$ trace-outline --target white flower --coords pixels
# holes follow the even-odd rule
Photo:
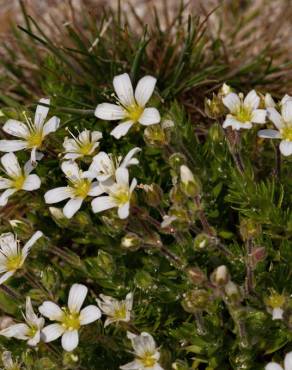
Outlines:
[[[36,162],[36,150],[42,146],[44,138],[49,134],[56,131],[59,127],[60,119],[55,116],[50,118],[45,124],[45,122],[49,109],[49,107],[38,105],[35,114],[34,122],[25,115],[26,123],[21,122],[16,120],[10,119],[4,124],[3,129],[5,132],[13,136],[20,138],[19,140],[0,140],[0,151],[7,152],[14,152],[25,149],[31,149],[31,161]],[[38,102],[49,106],[50,100],[48,99],[42,99]]]
[[[17,270],[21,268],[30,251],[30,250],[33,245],[43,234],[41,231],[37,231],[27,242],[21,250],[19,243],[15,236],[11,233],[7,233],[0,235],[0,273],[3,274],[0,278],[0,285],[4,282],[14,274]]]
[[[267,365],[265,366],[265,370],[292,370],[292,352],[288,352],[290,353],[286,354],[284,361],[284,367],[283,367],[277,363],[273,362],[271,362]]]
[[[254,90],[251,90],[248,94],[243,100],[243,93],[238,95],[234,93],[230,93],[222,99],[224,105],[228,108],[230,112],[227,116],[223,124],[223,128],[226,128],[230,126],[235,130],[246,129],[252,128],[252,123],[264,124],[266,119],[266,111],[263,109],[258,109],[260,102],[260,98]]]
[[[81,326],[89,324],[97,320],[101,317],[101,312],[97,306],[93,305],[89,305],[81,310],[81,308],[88,292],[88,290],[86,286],[79,284],[73,284],[70,290],[68,300],[68,307],[67,307],[61,309],[56,303],[49,301],[45,301],[39,308],[40,313],[52,321],[56,321],[58,322],[47,326],[41,331],[45,342],[51,342],[62,336],[62,347],[67,351],[73,351],[78,346],[79,338],[78,331]]]
[[[267,93],[266,94],[264,99],[265,103],[265,107],[268,108],[276,108],[277,104],[276,103],[272,97],[271,94]],[[286,94],[284,96],[278,104],[280,107],[287,102],[287,101],[292,99],[292,97],[290,95]]]
[[[82,157],[92,155],[100,144],[99,141],[102,137],[102,133],[98,131],[90,131],[86,129],[76,137],[72,134],[73,138],[66,137],[64,141],[63,146],[65,150],[65,154],[64,159],[70,159],[75,160]]]
[[[41,316],[40,318],[35,314],[32,306],[30,297],[26,297],[26,314],[24,315],[25,323],[15,324],[8,327],[0,331],[0,335],[2,335],[9,338],[13,337],[18,339],[27,341],[28,345],[32,346],[36,346],[40,342],[41,336],[41,330],[44,325],[44,320]]]
[[[155,108],[145,108],[146,103],[148,102],[153,93],[156,83],[156,79],[151,76],[145,76],[139,80],[134,93],[129,74],[125,73],[114,77],[113,81],[114,89],[118,99],[118,104],[103,103],[98,105],[95,111],[95,116],[104,120],[122,120],[123,122],[118,125],[115,129],[111,131],[111,135],[118,139],[127,134],[129,130],[135,123],[139,123],[144,126],[156,124],[160,122],[160,116],[159,111]]]
[[[159,363],[160,354],[156,347],[155,341],[151,335],[143,331],[140,335],[131,334],[133,333],[128,332],[127,335],[130,340],[131,340],[134,351],[136,357],[134,361],[120,367],[120,369],[125,370],[163,370]]]
[[[190,169],[185,165],[182,165],[180,168],[180,175],[182,183],[186,185],[195,181],[194,178],[194,176]]]
[[[11,352],[7,351],[5,351],[2,353],[2,357],[1,357],[5,370],[19,370],[21,369],[21,365],[17,362],[14,362],[12,359]]]
[[[278,139],[282,139],[279,148],[281,152],[284,156],[288,156],[292,154],[292,99],[287,99],[284,104],[281,105],[281,114],[274,108],[268,108],[267,110],[268,114],[268,118],[273,122],[277,129],[278,130],[268,129],[258,131],[258,136],[264,138]]]
[[[60,187],[50,190],[45,193],[45,202],[48,204],[57,203],[69,198],[70,198],[63,209],[63,212],[66,218],[70,219],[80,208],[84,199],[88,196],[96,196],[100,195],[103,191],[99,187],[97,182],[92,182],[92,179],[83,178],[83,171],[80,170],[76,162],[69,161],[64,161],[61,166],[62,170],[68,179],[69,185],[64,187]]]
[[[118,208],[118,212],[119,218],[124,219],[129,216],[130,201],[132,193],[137,184],[135,177],[132,181],[130,186],[129,183],[129,173],[127,169],[121,167],[116,170],[115,174],[116,182],[108,186],[103,186],[101,183],[100,186],[104,192],[108,194],[107,196],[102,196],[95,198],[92,202],[92,208],[94,213],[96,213],[109,209],[116,207]]]
[[[101,182],[113,183],[115,179],[115,173],[118,168],[127,168],[132,165],[136,165],[139,164],[139,160],[133,157],[142,149],[135,147],[128,152],[124,159],[120,156],[116,159],[112,154],[108,154],[104,152],[98,153],[93,159],[88,171],[84,172],[84,177],[91,178],[95,178]]]
[[[101,299],[96,299],[99,307],[104,314],[108,316],[104,324],[104,328],[105,327],[115,322],[123,321],[125,322],[129,322],[132,308],[133,304],[133,293],[129,292],[124,300],[120,301],[112,297],[101,294],[99,295]]]
[[[163,221],[161,223],[161,228],[167,228],[171,226],[171,224],[177,220],[177,217],[175,216],[164,215],[163,217]]]
[[[1,157],[1,162],[3,169],[8,178],[0,176],[0,190],[5,190],[0,196],[0,206],[5,206],[7,203],[10,196],[16,192],[21,190],[28,191],[32,191],[40,188],[41,182],[40,178],[35,174],[30,174],[34,167],[32,166],[30,160],[26,164],[22,170],[20,166],[17,158],[14,153],[8,153]]]

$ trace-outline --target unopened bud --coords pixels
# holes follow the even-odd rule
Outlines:
[[[253,249],[251,254],[253,265],[256,266],[257,264],[265,259],[267,255],[265,247],[258,246]]]
[[[204,233],[200,233],[195,237],[193,246],[194,250],[201,250],[207,248],[210,243],[210,236]]]
[[[181,166],[186,163],[186,158],[183,154],[178,152],[173,154],[169,157],[169,164],[174,170],[178,171]]]
[[[63,213],[62,209],[55,207],[49,207],[49,210],[51,214],[52,218],[57,225],[62,228],[69,226],[70,220],[65,217]]]
[[[214,285],[218,286],[222,286],[226,285],[229,281],[230,280],[230,276],[227,268],[225,265],[221,265],[215,269],[211,275],[211,281]]]
[[[230,301],[234,302],[238,302],[242,299],[241,298],[240,292],[237,286],[234,282],[230,281],[225,285],[224,290],[225,288],[225,292]]]
[[[201,289],[196,289],[198,290],[192,290],[184,294],[184,297],[181,304],[185,311],[191,313],[195,313],[195,312],[204,310],[208,306],[210,294],[205,290]]]
[[[163,192],[159,185],[153,183],[150,185],[141,185],[142,189],[146,192],[144,194],[145,196],[145,200],[147,204],[153,207],[156,207],[161,204],[161,203],[163,196]]]
[[[181,186],[182,191],[188,196],[191,197],[195,197],[200,194],[201,190],[201,185],[200,181],[196,178],[195,177],[188,167],[184,165],[183,164],[180,168]]]
[[[205,281],[207,280],[205,273],[200,269],[196,267],[188,267],[187,270],[187,274],[191,282],[196,285],[200,285]]]
[[[175,370],[189,370],[189,368],[188,364],[184,361],[180,360],[176,360],[176,361],[172,363],[172,369]]]
[[[213,143],[215,142],[222,141],[223,137],[222,129],[220,125],[218,123],[214,123],[210,128],[208,132],[208,137],[209,135],[210,139]]]
[[[249,239],[258,237],[261,233],[262,232],[261,225],[258,223],[250,219],[245,218],[240,221],[240,233],[244,241],[249,240]]]
[[[169,194],[170,200],[175,204],[182,204],[182,203],[185,199],[185,195],[182,191],[180,186],[176,185],[170,190]]]
[[[149,146],[158,147],[162,147],[169,143],[169,136],[163,128],[158,124],[155,125],[152,125],[147,127],[144,131],[144,135],[143,136],[145,141]]]
[[[100,249],[98,252],[98,255],[96,259],[97,266],[108,275],[111,275],[114,271],[116,266],[113,258],[112,255]]]
[[[273,108],[277,105],[276,104],[270,93],[266,93],[264,99],[264,108]]]
[[[140,237],[137,234],[133,233],[128,233],[122,238],[121,243],[121,247],[127,250],[131,251],[135,251],[139,249],[142,243],[142,241]]]
[[[144,270],[137,272],[134,277],[134,282],[137,287],[143,290],[147,290],[153,287],[154,284],[152,276],[146,271],[142,271]]]
[[[205,112],[209,118],[216,119],[224,115],[226,111],[226,108],[225,108],[220,95],[216,96],[218,95],[213,94],[212,99],[205,98]]]

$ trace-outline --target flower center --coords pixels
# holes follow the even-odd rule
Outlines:
[[[13,187],[18,190],[21,190],[24,184],[25,180],[26,179],[24,175],[20,175],[20,176],[14,178],[13,181]]]
[[[74,195],[77,197],[86,198],[90,189],[90,183],[87,179],[83,179],[75,183],[74,184]]]
[[[27,334],[29,337],[33,338],[36,334],[38,330],[38,327],[36,326],[30,326],[29,330]]]
[[[117,203],[117,204],[122,205],[126,203],[130,200],[130,196],[129,189],[121,186],[120,185],[119,189],[112,194],[111,195]]]
[[[126,315],[127,313],[125,304],[123,304],[119,306],[114,312],[114,318],[120,320],[126,319]]]
[[[287,126],[283,128],[280,131],[282,138],[288,141],[292,141],[292,126]]]
[[[285,296],[276,293],[272,295],[266,300],[266,304],[272,308],[278,308],[283,306],[285,302]]]
[[[72,312],[65,311],[62,320],[62,324],[65,329],[70,331],[77,330],[80,328],[80,317],[79,313],[74,313],[76,312],[70,313]]]
[[[127,107],[127,115],[129,119],[135,122],[137,122],[141,116],[144,110],[144,108],[136,104],[132,104],[132,105]]]
[[[89,143],[81,144],[79,150],[80,154],[84,155],[88,155],[91,154],[93,148],[93,144],[91,142],[87,142]]]
[[[146,352],[144,356],[141,359],[142,364],[146,367],[152,367],[156,364],[156,360],[153,357],[153,353],[150,353]]]
[[[248,122],[250,122],[251,118],[251,110],[246,107],[242,105],[241,105],[236,113],[236,119],[241,122],[243,123]]]
[[[27,139],[28,145],[31,148],[36,147],[40,147],[42,144],[43,139],[43,135],[42,132],[33,131]]]
[[[6,267],[8,271],[14,271],[18,269],[22,266],[23,262],[23,258],[21,254],[18,254],[13,256],[7,257],[6,263]]]

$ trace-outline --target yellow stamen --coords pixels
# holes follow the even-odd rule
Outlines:
[[[23,175],[21,175],[19,176],[14,178],[13,181],[13,187],[18,190],[21,190],[23,186],[26,179],[27,178]]]
[[[153,354],[152,353],[148,353],[146,352],[144,356],[140,359],[141,361],[145,367],[152,367],[156,364],[156,360],[153,358]]]
[[[140,105],[134,104],[128,107],[127,108],[127,117],[131,120],[135,122],[137,122],[141,116],[144,110],[144,108],[139,106]]]
[[[28,144],[29,148],[38,147],[42,146],[43,136],[42,132],[33,131],[35,132],[31,132],[30,136],[27,139]]]
[[[78,313],[73,313],[66,311],[65,310],[62,320],[62,324],[65,329],[70,331],[77,330],[80,328],[80,314]]]
[[[126,317],[127,312],[125,304],[123,304],[115,310],[114,314],[114,318],[118,320],[122,320],[127,318]]]
[[[287,127],[283,127],[280,131],[282,138],[288,141],[292,141],[292,126],[285,126]]]
[[[243,106],[240,106],[236,113],[236,119],[239,121],[243,123],[248,122],[252,121],[251,120],[252,113],[250,109],[247,108],[242,105]]]
[[[90,183],[87,179],[83,179],[79,181],[74,183],[74,193],[76,197],[86,198],[87,195],[90,190]]]
[[[129,189],[127,188],[122,187],[117,191],[114,192],[116,193],[112,194],[112,196],[119,205],[125,204],[126,203],[130,200],[130,196]]]
[[[80,154],[85,155],[89,155],[91,152],[93,148],[93,144],[90,142],[80,145],[79,152]]]
[[[23,263],[23,258],[21,254],[18,254],[7,258],[6,263],[6,267],[8,271],[14,271],[20,268],[22,268],[21,267]]]
[[[269,306],[274,309],[274,308],[278,308],[283,306],[285,302],[285,296],[283,295],[277,294],[279,293],[275,293],[273,294],[265,300],[265,303]]]

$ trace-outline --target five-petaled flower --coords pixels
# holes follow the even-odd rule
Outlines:
[[[118,300],[112,297],[101,294],[99,295],[100,299],[96,299],[98,305],[101,310],[104,314],[108,316],[104,324],[104,328],[105,327],[115,322],[121,322],[119,321],[129,322],[131,317],[131,312],[133,304],[133,293],[131,292],[126,295],[125,300]]]
[[[281,152],[284,156],[288,156],[292,154],[292,99],[287,97],[285,103],[281,104],[281,114],[273,107],[267,108],[268,117],[273,123],[276,126],[277,130],[271,129],[260,130],[258,133],[258,136],[264,138],[281,139],[279,148]]]
[[[94,154],[100,143],[99,142],[102,137],[102,133],[99,131],[90,131],[86,129],[76,137],[71,133],[73,138],[69,138],[67,137],[64,139],[63,146],[65,150],[65,154],[64,159],[71,160],[75,160],[86,156],[90,156]]]
[[[50,190],[45,193],[45,200],[47,204],[51,204],[60,202],[66,199],[70,198],[70,199],[63,208],[63,212],[66,218],[70,219],[80,208],[84,199],[88,196],[98,196],[103,192],[99,186],[98,182],[92,182],[92,179],[84,178],[83,175],[83,171],[79,169],[77,163],[70,161],[64,161],[61,166],[62,170],[68,179],[69,185],[64,187],[60,187]]]
[[[7,152],[14,152],[25,149],[31,149],[31,161],[36,163],[37,157],[37,150],[42,146],[44,138],[49,134],[56,131],[59,127],[60,119],[55,116],[51,117],[45,124],[45,122],[49,109],[50,108],[41,104],[50,105],[50,99],[40,99],[39,104],[36,109],[35,116],[33,121],[25,114],[26,123],[21,122],[10,118],[3,126],[3,130],[7,133],[21,139],[15,140],[0,140],[0,151]]]
[[[228,108],[230,112],[227,116],[223,124],[223,128],[226,128],[230,126],[235,130],[246,129],[252,128],[252,123],[264,124],[266,120],[266,109],[258,109],[260,102],[260,98],[254,89],[248,93],[245,99],[242,93],[238,94],[231,92],[226,96],[222,98],[223,104]]]
[[[4,206],[8,203],[8,198],[13,194],[21,190],[28,191],[32,191],[40,188],[41,182],[40,178],[35,174],[30,174],[34,168],[29,160],[26,164],[23,169],[20,166],[17,158],[14,153],[8,153],[1,157],[1,163],[3,167],[3,171],[9,178],[1,177],[0,175],[0,190],[5,190],[0,196],[0,206]]]
[[[156,347],[155,341],[151,335],[143,331],[140,335],[136,335],[132,333],[128,332],[127,335],[130,340],[131,340],[135,355],[135,360],[127,364],[119,367],[123,370],[163,370],[159,363],[160,353]]]
[[[26,312],[24,316],[25,323],[21,323],[12,325],[0,331],[0,335],[11,338],[12,337],[22,340],[26,340],[28,345],[32,346],[36,346],[40,342],[41,338],[41,331],[44,325],[44,318],[37,316],[34,311],[32,306],[30,297],[26,297]]]
[[[41,231],[37,231],[27,242],[21,250],[19,242],[13,233],[7,233],[0,235],[0,273],[3,274],[0,278],[0,284],[1,284],[11,277],[18,270],[22,267],[24,262],[28,255],[32,246],[43,234]]]
[[[81,308],[88,292],[88,288],[81,284],[73,284],[70,290],[68,300],[68,307],[63,308],[61,309],[56,303],[49,301],[45,301],[39,308],[40,313],[52,321],[56,321],[58,322],[47,326],[42,330],[43,340],[46,342],[50,342],[55,340],[62,336],[61,342],[64,349],[69,352],[74,350],[78,346],[79,340],[79,336],[78,331],[81,326],[89,324],[97,320],[101,317],[101,311],[96,305],[89,305],[81,310]]]
[[[103,192],[109,194],[105,196],[99,196],[92,201],[92,208],[94,213],[96,213],[109,209],[117,207],[118,209],[118,215],[120,219],[124,219],[129,216],[130,202],[133,191],[137,184],[137,180],[134,178],[129,186],[129,173],[127,169],[121,167],[116,170],[115,175],[116,180],[113,184],[107,185],[100,184],[100,188],[104,191]]]
[[[145,76],[138,81],[137,86],[134,93],[129,74],[125,73],[114,77],[113,81],[114,89],[118,99],[118,104],[103,103],[98,105],[95,111],[95,116],[104,120],[123,120],[120,124],[111,131],[111,135],[118,139],[126,135],[129,130],[134,124],[138,123],[144,126],[147,126],[160,123],[160,112],[155,108],[145,108],[146,103],[148,102],[153,93],[156,83],[156,79],[151,76]]]
[[[284,367],[283,367],[277,363],[273,362],[271,362],[265,366],[265,370],[292,370],[292,352],[288,352],[290,353],[286,354],[284,361]]]

